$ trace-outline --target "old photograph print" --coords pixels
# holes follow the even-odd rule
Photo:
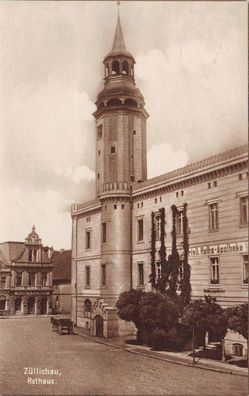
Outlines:
[[[0,194],[0,395],[139,395],[240,396],[248,394],[248,137],[248,1],[1,1],[0,6],[0,150],[1,155]]]

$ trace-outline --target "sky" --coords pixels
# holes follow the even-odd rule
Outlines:
[[[0,7],[0,212],[1,219],[0,242],[9,240],[24,241],[34,224],[43,244],[59,249],[71,248],[71,203],[83,202],[94,198],[95,158],[95,126],[92,114],[95,110],[95,100],[102,86],[104,74],[103,58],[111,50],[117,19],[117,1],[33,1],[8,2],[2,1]],[[135,71],[136,84],[144,95],[147,110],[150,116],[147,122],[147,145],[148,177],[152,177],[220,152],[233,148],[247,142],[248,103],[247,98],[247,2],[211,2],[121,1],[120,16],[127,50],[132,53],[136,60]]]

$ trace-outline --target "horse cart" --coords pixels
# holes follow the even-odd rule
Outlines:
[[[61,334],[62,336],[63,332],[67,332],[67,334],[73,334],[73,323],[70,319],[66,318],[58,318],[52,317],[51,316],[50,321],[52,325],[52,331],[57,331],[60,336]]]

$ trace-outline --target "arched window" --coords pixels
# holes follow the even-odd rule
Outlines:
[[[91,301],[89,299],[85,300],[84,307],[84,309],[85,317],[89,318],[91,317],[92,307]]]
[[[112,99],[111,99],[107,102],[107,106],[121,106],[122,104],[121,100],[114,98]]]
[[[132,106],[133,107],[137,107],[138,105],[136,101],[132,99],[126,99],[125,101],[125,105]]]
[[[233,352],[233,355],[238,356],[243,356],[243,345],[238,343],[234,343],[236,344],[233,344],[232,348]]]
[[[113,75],[120,74],[119,62],[117,61],[113,61],[112,64],[112,73]]]
[[[127,75],[129,74],[129,66],[127,61],[123,61],[122,66],[122,74]]]

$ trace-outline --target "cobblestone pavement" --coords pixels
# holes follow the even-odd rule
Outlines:
[[[60,336],[55,332],[51,332],[49,318],[30,318],[0,319],[0,395],[118,395],[210,395],[214,396],[222,395],[226,396],[247,395],[247,378],[243,377],[197,369],[173,364],[130,353],[123,350],[97,343],[86,338],[74,335],[64,335]],[[48,369],[58,370],[58,374],[46,374],[31,372],[35,370]],[[32,383],[46,380],[46,384]]]

